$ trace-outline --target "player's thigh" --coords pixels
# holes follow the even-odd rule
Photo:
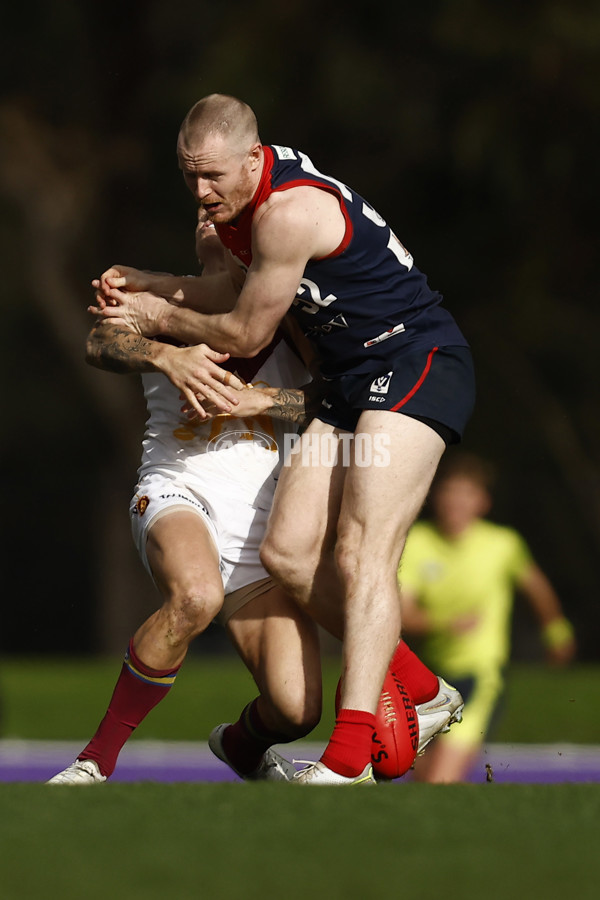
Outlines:
[[[280,586],[273,586],[267,591],[252,599],[229,618],[226,628],[234,646],[254,678],[262,694],[276,705],[301,708],[320,706],[321,690],[321,669],[319,639],[316,624],[286,594]]]
[[[345,472],[341,455],[336,452],[340,430],[315,418],[296,443],[282,467],[267,528],[265,543],[280,547],[290,547],[299,554],[319,550],[329,539],[332,543],[339,512]]]
[[[168,597],[178,593],[201,589],[214,596],[222,595],[222,582],[219,565],[219,557],[214,538],[203,518],[195,512],[184,509],[179,509],[163,515],[150,525],[146,543],[146,554],[153,577],[163,596]]]
[[[355,432],[354,449],[345,479],[338,531],[338,539],[351,541],[365,555],[389,560],[393,554],[400,555],[407,531],[422,507],[445,447],[444,441],[433,429],[416,419],[397,413],[385,411],[364,411],[361,415]]]

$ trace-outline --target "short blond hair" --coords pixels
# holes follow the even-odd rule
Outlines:
[[[236,97],[217,93],[213,93],[199,100],[189,111],[184,119],[179,132],[179,140],[186,145],[213,135],[220,136],[226,139],[228,143],[243,150],[248,149],[255,144],[260,142],[256,117],[250,106]]]

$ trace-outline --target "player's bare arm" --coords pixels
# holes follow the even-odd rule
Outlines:
[[[131,331],[120,324],[112,324],[104,321],[95,323],[88,336],[86,343],[86,363],[103,370],[121,374],[142,373],[156,371],[156,353],[160,351],[158,343]]]
[[[209,315],[169,303],[146,292],[131,294],[113,287],[106,291],[107,299],[116,301],[117,306],[94,310],[100,315],[108,319],[125,321],[129,327],[144,335],[167,334],[186,343],[205,342],[218,349],[228,349],[234,356],[254,357],[272,338],[276,328],[295,297],[306,263],[310,258],[324,256],[336,249],[344,233],[345,224],[337,200],[326,192],[312,188],[296,188],[270,198],[260,207],[253,224],[253,260],[236,304],[229,313]]]
[[[91,283],[98,290],[97,299],[101,306],[105,307],[104,292],[112,287],[138,292],[147,291],[175,303],[181,303],[205,312],[223,312],[232,308],[243,285],[244,274],[232,255],[226,251],[203,210],[199,208],[195,233],[196,253],[204,277],[219,275],[225,276],[220,280],[205,281],[200,286],[195,278],[176,277],[169,273],[146,271],[118,265],[113,266]]]
[[[147,294],[158,301],[165,301],[177,306],[185,306],[209,314],[229,311],[234,307],[243,283],[244,276],[240,268],[229,254],[224,254],[225,264],[222,271],[201,276],[177,276],[166,273],[154,273],[116,264],[104,272],[99,279],[92,280],[92,285],[97,291],[96,297],[99,307],[90,307],[89,311],[94,314],[98,314],[99,309],[111,304],[109,291],[116,289],[134,294],[139,293]]]
[[[574,659],[577,650],[575,636],[572,625],[565,617],[559,597],[549,579],[536,563],[531,563],[519,579],[518,586],[537,618],[542,630],[542,637],[545,645],[547,659],[554,664],[565,665]]]
[[[268,387],[255,389],[251,385],[237,393],[238,403],[233,413],[237,417],[245,417],[266,415],[301,426],[307,425],[317,413],[321,403],[322,395],[321,387],[313,381],[305,386],[298,388]],[[180,410],[187,415],[191,422],[197,418],[194,411],[187,402]],[[223,415],[218,409],[203,404],[208,417]]]
[[[244,388],[243,382],[230,372],[217,365],[226,361],[230,355],[216,352],[204,344],[191,347],[178,347],[159,341],[152,340],[132,332],[121,324],[99,321],[92,329],[86,342],[86,359],[89,364],[105,370],[120,373],[160,372],[166,375],[181,392],[200,418],[207,418],[201,401],[207,401],[221,412],[231,413],[237,404],[240,390]]]

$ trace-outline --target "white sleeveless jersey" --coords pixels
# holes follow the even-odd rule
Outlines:
[[[283,436],[295,434],[297,427],[288,422],[265,415],[243,418],[220,416],[205,423],[191,424],[180,410],[183,403],[178,389],[161,373],[142,375],[145,398],[149,415],[142,447],[142,457],[138,479],[157,473],[181,483],[193,484],[196,489],[209,482],[214,486],[222,485],[224,491],[258,508],[270,508],[285,449],[291,445]],[[252,359],[230,359],[225,366],[254,387],[298,387],[310,381],[310,376],[302,361],[278,333],[271,344]]]

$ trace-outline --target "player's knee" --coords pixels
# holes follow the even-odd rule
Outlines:
[[[273,538],[266,538],[263,542],[260,548],[260,559],[263,566],[266,570],[278,583],[287,584],[294,578],[294,565],[285,545]]]
[[[174,586],[165,604],[165,610],[168,620],[168,639],[175,645],[188,642],[204,631],[219,612],[223,603],[223,590],[221,584],[207,582],[197,583],[193,579]]]
[[[285,560],[285,555],[280,541],[275,540],[273,536],[268,535],[264,539],[259,550],[260,560],[263,566],[270,575],[276,577]]]
[[[302,588],[310,579],[310,567],[309,563],[310,555],[299,551],[299,548],[294,548],[283,540],[274,536],[267,536],[260,547],[260,557],[262,565],[277,582],[292,591]]]
[[[370,539],[368,535],[360,526],[341,529],[334,549],[335,566],[343,584],[349,588],[362,579],[386,574],[392,564],[395,574],[399,555],[398,547],[403,541],[386,539],[383,535],[376,541]]]

